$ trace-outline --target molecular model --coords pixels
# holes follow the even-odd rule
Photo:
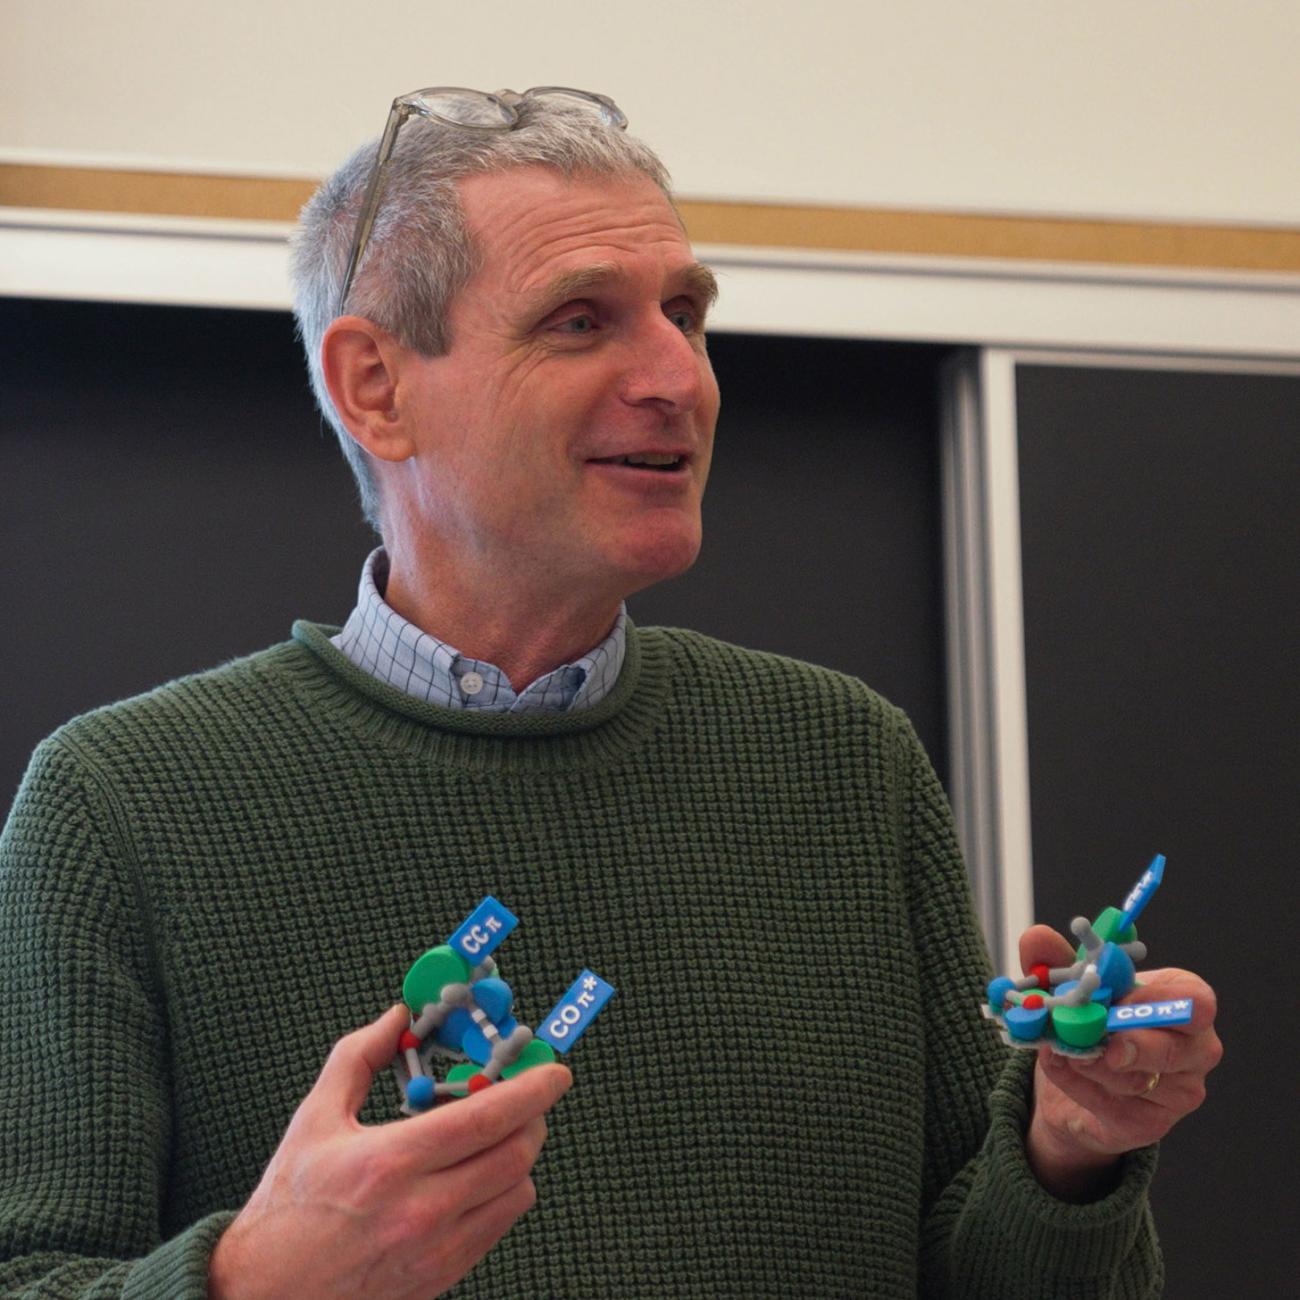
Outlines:
[[[1013,1047],[1034,1049],[1045,1043],[1059,1053],[1086,1059],[1101,1056],[1110,1032],[1135,1028],[1165,1028],[1191,1021],[1193,999],[1117,1004],[1137,985],[1134,962],[1144,960],[1148,950],[1137,938],[1134,924],[1163,879],[1165,857],[1158,853],[1119,908],[1107,907],[1091,925],[1084,916],[1073,919],[1070,929],[1080,943],[1073,965],[1053,968],[1038,964],[1020,979],[1000,975],[989,983],[982,1013],[1000,1027],[1004,1042]]]
[[[491,896],[486,897],[446,943],[429,950],[413,963],[403,981],[403,1000],[411,1014],[410,1026],[402,1035],[394,1065],[402,1100],[401,1113],[411,1115],[429,1110],[437,1101],[463,1097],[530,1068],[556,1059],[556,1051],[567,1052],[613,994],[615,988],[588,970],[583,971],[536,1032],[512,1017],[514,995],[508,984],[498,976],[492,953],[517,925],[517,918]],[[441,1083],[434,1078],[432,1060],[437,1055],[458,1060]]]

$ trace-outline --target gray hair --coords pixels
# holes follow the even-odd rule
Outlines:
[[[533,165],[547,166],[567,177],[579,175],[618,176],[638,173],[651,179],[672,203],[669,174],[654,153],[639,140],[601,122],[595,114],[559,96],[522,100],[519,124],[512,130],[486,132],[447,127],[417,116],[404,125],[393,155],[366,251],[349,290],[349,310],[376,323],[404,346],[430,357],[444,354],[451,346],[447,315],[450,304],[480,266],[480,254],[466,226],[455,183],[465,176]],[[359,147],[317,191],[302,210],[290,248],[294,312],[317,405],[336,436],[357,483],[362,513],[374,529],[381,530],[381,502],[370,456],[347,432],[329,396],[320,361],[321,340],[333,319],[356,224],[378,145],[377,139]]]

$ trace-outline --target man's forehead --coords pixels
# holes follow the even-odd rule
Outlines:
[[[717,294],[711,272],[695,260],[677,213],[659,186],[641,174],[565,176],[549,168],[530,166],[471,176],[460,183],[463,208],[482,257],[481,268],[499,291],[527,299],[568,288],[570,295],[618,283],[652,263],[662,267],[663,274],[711,300]]]

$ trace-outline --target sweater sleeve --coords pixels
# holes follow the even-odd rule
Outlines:
[[[1154,1147],[1126,1155],[1118,1183],[1105,1198],[1086,1204],[1063,1203],[1041,1188],[1028,1165],[1024,1142],[1031,1111],[1034,1053],[1007,1050],[978,1012],[979,998],[990,972],[947,799],[909,723],[901,719],[899,776],[903,813],[902,838],[910,913],[918,961],[933,995],[926,999],[926,1137],[920,1267],[922,1295],[949,1300],[1072,1300],[1148,1300],[1161,1294],[1164,1275],[1146,1194],[1156,1161]]]
[[[0,1174],[0,1295],[204,1298],[209,1253],[234,1214],[212,1214],[164,1243],[160,1227],[169,1153],[170,1109],[165,1017],[150,946],[147,902],[135,876],[119,814],[70,743],[56,735],[35,753],[0,839],[0,985],[5,989],[0,1105],[5,1138]]]

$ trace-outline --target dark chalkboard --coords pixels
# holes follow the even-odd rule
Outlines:
[[[1295,1240],[1300,1143],[1297,1139],[1296,861],[1300,827],[1300,377],[1206,370],[1102,368],[1023,364],[1016,368],[1035,907],[1036,917],[1062,928],[1074,914],[1117,902],[1157,849],[1168,855],[1166,881],[1139,928],[1152,950],[1149,964],[1193,968],[1218,989],[1226,1059],[1210,1081],[1208,1102],[1164,1142],[1153,1201],[1169,1267],[1169,1297],[1294,1296],[1300,1269]]]

